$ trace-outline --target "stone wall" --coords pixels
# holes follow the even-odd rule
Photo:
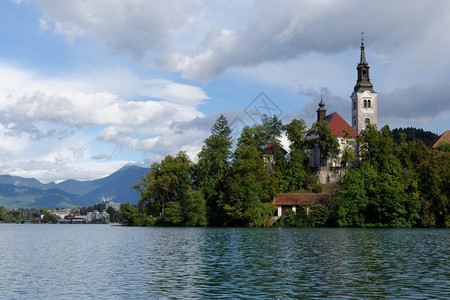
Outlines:
[[[342,180],[344,176],[347,171],[347,168],[343,167],[318,167],[320,168],[315,168],[314,167],[313,172],[317,177],[318,178],[320,183],[325,184],[338,182]]]

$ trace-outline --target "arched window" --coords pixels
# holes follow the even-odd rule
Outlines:
[[[370,119],[368,118],[365,119],[365,124],[368,125],[366,124],[370,124]]]
[[[367,108],[367,100],[364,100],[364,108]]]
[[[368,104],[368,107],[371,108],[371,100],[367,100]]]

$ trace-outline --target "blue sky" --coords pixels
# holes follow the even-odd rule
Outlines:
[[[95,0],[73,1],[47,0],[5,0],[0,6],[0,173],[35,178],[44,182],[64,180],[70,178],[82,180],[106,176],[127,164],[146,165],[184,149],[194,160],[216,117],[223,112],[238,132],[240,126],[252,124],[258,113],[277,112],[286,123],[295,118],[303,118],[309,125],[314,121],[317,105],[322,95],[329,113],[336,111],[349,122],[350,116],[350,96],[356,81],[356,68],[360,52],[360,32],[365,31],[366,58],[371,68],[371,80],[378,94],[378,113],[379,127],[387,124],[392,128],[413,126],[440,134],[450,127],[450,105],[448,93],[450,86],[450,22],[450,1],[391,1],[335,0],[308,1],[292,0],[270,1],[134,0]]]

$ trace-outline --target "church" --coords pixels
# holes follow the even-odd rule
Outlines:
[[[325,184],[340,181],[348,168],[357,164],[358,152],[357,138],[366,127],[369,124],[377,125],[377,95],[370,80],[369,73],[370,68],[365,56],[364,40],[362,36],[361,41],[361,49],[360,60],[357,66],[357,80],[351,95],[351,110],[352,122],[350,126],[337,112],[328,115],[322,98],[317,111],[317,121],[323,120],[327,122],[332,134],[338,139],[340,147],[340,154],[335,158],[329,159],[326,161],[320,161],[320,151],[317,146],[309,151],[308,156],[310,161],[310,165],[316,173],[321,183]],[[345,149],[353,150],[356,154],[354,160],[348,167],[343,160],[342,154]]]
[[[342,179],[349,167],[355,166],[359,160],[357,139],[362,131],[370,124],[377,126],[377,94],[374,90],[369,75],[369,65],[366,60],[365,54],[364,41],[362,36],[361,41],[361,53],[360,60],[357,66],[357,80],[351,95],[351,107],[352,125],[349,124],[336,112],[327,115],[327,111],[323,99],[321,99],[317,113],[317,122],[321,120],[327,122],[332,134],[337,138],[340,148],[340,154],[335,158],[329,159],[326,161],[321,161],[320,149],[316,145],[313,149],[309,149],[306,153],[309,159],[310,165],[319,179],[320,183],[324,184],[337,182]],[[326,203],[329,199],[328,193],[286,193],[277,195],[273,200],[273,204],[277,206],[275,219],[283,215],[290,210],[295,211],[307,203],[306,212],[308,216],[310,204],[321,204]],[[355,158],[353,162],[348,165],[345,164],[342,155],[344,149],[352,150],[355,154]]]

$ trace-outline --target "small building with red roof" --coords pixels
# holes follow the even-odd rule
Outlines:
[[[329,197],[327,193],[282,193],[273,198],[273,203],[277,208],[276,217],[280,217],[288,211],[292,211],[295,213],[301,206],[306,205],[306,212],[308,215],[309,209],[309,205],[320,204],[324,204],[328,201]]]

